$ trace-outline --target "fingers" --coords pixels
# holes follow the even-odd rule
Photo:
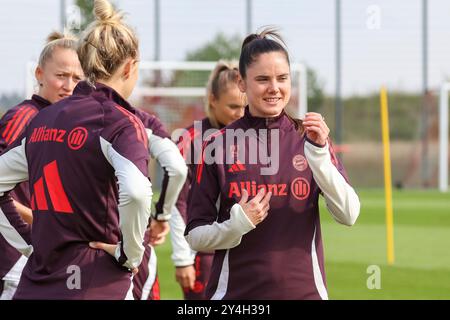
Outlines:
[[[165,241],[166,237],[164,235],[162,236],[151,237],[150,240],[150,244],[153,246],[155,246],[163,244]]]
[[[324,117],[318,113],[311,112],[306,114],[303,123],[306,133],[309,139],[321,145],[325,145],[330,131],[327,125],[324,120]]]
[[[319,120],[324,121],[325,118],[319,113],[313,112],[307,112],[305,115],[304,121],[315,120]]]
[[[266,192],[265,188],[261,188],[256,195],[251,201],[257,203],[259,203],[266,193]]]
[[[261,203],[260,201],[261,205],[265,206],[268,205],[271,198],[272,194],[273,193],[270,192],[266,193],[264,197],[261,201]]]
[[[109,244],[101,242],[95,241],[91,241],[93,242],[89,242],[89,246],[94,249],[98,249],[103,250],[109,254],[113,256],[115,255],[115,250],[116,252],[117,245],[113,244]]]
[[[196,276],[194,267],[192,266],[188,266],[184,267],[177,267],[176,270],[176,280],[180,285],[183,289],[194,289]]]
[[[101,242],[97,242],[91,241],[93,242],[89,242],[89,246],[94,249],[102,249],[103,251],[103,247]]]
[[[246,203],[247,203],[248,197],[248,193],[246,189],[243,189],[242,192],[242,196],[240,202],[239,200],[239,205],[241,205],[241,206]]]
[[[150,241],[149,241],[151,245],[159,245],[164,243],[165,241],[166,235],[169,233],[170,229],[168,222],[164,221],[160,221],[152,220],[150,228]]]
[[[268,215],[269,212],[267,208],[267,210],[262,212],[264,213],[261,215],[261,222],[265,220]]]
[[[196,278],[190,277],[184,277],[180,279],[178,281],[183,289],[194,289],[195,279]]]

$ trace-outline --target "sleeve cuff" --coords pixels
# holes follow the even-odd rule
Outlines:
[[[232,207],[230,211],[230,216],[232,216],[232,221],[235,221],[236,228],[239,230],[242,235],[247,233],[252,230],[256,228],[256,227],[247,216],[240,205],[237,203],[232,206]]]
[[[325,149],[323,148],[327,147],[328,143],[327,141],[325,144],[326,145],[321,145],[316,143],[311,140],[306,136],[305,137],[306,141],[310,144],[316,147],[317,148]]]

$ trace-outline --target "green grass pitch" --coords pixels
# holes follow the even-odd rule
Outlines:
[[[383,190],[358,190],[362,206],[360,215],[356,224],[351,228],[335,223],[321,201],[321,218],[325,257],[325,265],[329,295],[329,299],[450,299],[450,194],[442,194],[435,191],[403,190],[393,192],[395,263],[391,266],[387,265],[386,250],[385,204]],[[171,249],[169,238],[165,244],[157,248],[158,260],[158,270],[162,299],[182,299],[182,294],[174,276],[174,268],[170,259]],[[367,285],[368,279],[372,274],[366,271],[371,264],[380,267],[380,288],[369,289]]]

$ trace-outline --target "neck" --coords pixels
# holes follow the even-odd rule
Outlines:
[[[35,94],[38,96],[48,101],[51,101],[46,97],[39,91]]]
[[[108,86],[115,90],[116,92],[120,94],[120,96],[127,100],[128,96],[127,98],[124,88],[123,82],[118,79],[114,79],[116,78],[114,76],[107,80],[98,80],[98,82]]]

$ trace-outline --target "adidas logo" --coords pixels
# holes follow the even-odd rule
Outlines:
[[[232,173],[243,172],[241,171],[246,171],[246,167],[238,160],[237,159],[236,163],[231,165],[228,171],[228,172]]]
[[[56,160],[44,166],[43,171],[43,177],[41,177],[33,184],[33,193],[31,199],[31,207],[33,211],[36,210],[45,211],[49,210],[46,192],[49,196],[51,205],[54,211],[64,213],[74,213],[63,187],[60,177]]]

